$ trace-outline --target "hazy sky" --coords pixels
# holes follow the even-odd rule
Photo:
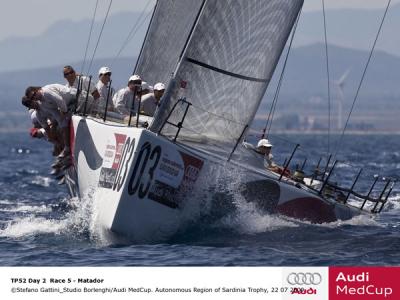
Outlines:
[[[3,5],[0,11],[0,40],[10,37],[21,36],[32,36],[39,35],[52,24],[57,21],[65,19],[80,20],[92,17],[96,0],[11,0],[9,1],[3,1]],[[387,0],[325,0],[326,9],[349,8],[362,8],[367,9],[378,8],[382,8],[386,6]],[[147,7],[153,7],[155,0],[113,0],[111,14],[123,11],[142,11],[148,2],[151,4]],[[305,0],[304,11],[317,10],[321,9],[321,0]],[[99,0],[98,16],[104,17],[110,0]],[[400,0],[392,0],[392,4],[400,3]]]

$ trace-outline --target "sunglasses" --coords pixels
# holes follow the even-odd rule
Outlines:
[[[71,71],[63,74],[64,76],[65,77],[69,75],[74,74],[74,71]]]
[[[108,73],[104,73],[103,76],[111,76],[112,73],[110,72]]]

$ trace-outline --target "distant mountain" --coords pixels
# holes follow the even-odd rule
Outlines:
[[[287,65],[282,90],[283,94],[294,95],[314,96],[327,94],[327,81],[325,44],[315,44],[311,45],[292,49]],[[391,97],[400,95],[400,87],[398,79],[398,75],[400,68],[400,57],[388,54],[381,51],[375,51],[371,59],[361,90],[361,95],[366,95],[369,97]],[[358,86],[370,52],[339,47],[330,45],[328,48],[331,89],[335,92],[335,84],[344,73],[348,71],[348,75],[344,84],[344,92],[349,96],[353,96]],[[276,69],[279,73],[281,69],[281,65]]]
[[[322,43],[293,49],[287,64],[279,101],[293,103],[309,102],[311,98],[320,98],[320,107],[326,106],[327,92],[327,81],[325,57],[325,47]],[[400,86],[398,80],[398,73],[400,69],[400,58],[377,50],[373,56],[364,81],[360,91],[358,105],[365,106],[377,105],[383,101],[396,102],[400,97]],[[62,74],[62,64],[54,67],[0,73],[0,99],[3,111],[21,110],[20,99],[28,85],[44,85],[50,83],[65,83]],[[337,99],[337,88],[335,83],[346,71],[350,71],[343,87],[347,107],[351,103],[359,83],[369,53],[365,51],[355,50],[333,46],[329,46],[330,63],[331,95],[332,99]],[[123,87],[131,74],[137,58],[120,58],[114,61],[112,72],[113,86],[117,88]],[[262,110],[269,106],[281,71],[282,63],[279,63],[262,105]],[[109,64],[110,58],[94,60],[92,71],[93,80],[97,82],[97,71],[100,66]],[[75,62],[72,66],[80,66],[82,62]]]
[[[85,49],[87,42],[91,20],[86,20],[76,22],[64,20],[56,23],[40,35],[35,37],[22,37],[10,38],[0,41],[0,72],[31,69],[63,65],[83,60]],[[345,9],[341,10],[327,10],[328,43],[347,48],[369,50],[373,41],[383,14],[383,10],[358,10]],[[111,64],[139,17],[141,13],[128,12],[111,15],[108,19],[95,58],[110,58],[104,63]],[[303,46],[322,42],[324,38],[322,12],[302,13],[295,39],[295,45]],[[391,54],[400,55],[400,44],[397,37],[400,26],[400,4],[391,6],[376,49],[382,49]],[[121,56],[136,56],[139,52],[148,22],[142,22],[137,33],[128,43]],[[102,23],[102,19],[95,23],[88,55],[90,60]]]
[[[0,71],[18,70],[22,70],[55,66],[56,65],[64,65],[83,60],[88,38],[91,20],[85,20],[77,22],[64,20],[54,24],[46,31],[40,35],[35,37],[26,37],[10,38],[0,41]],[[101,58],[108,57],[106,65],[110,65],[126,40],[129,33],[135,24],[141,13],[130,12],[112,15],[108,19],[98,46],[95,58]],[[120,56],[134,56],[139,53],[147,26],[147,23],[142,23],[137,33],[130,40]],[[102,21],[96,22],[95,23],[87,58],[90,60],[99,35]]]
[[[339,10],[327,10],[326,15],[328,42],[341,47],[368,50],[371,48],[380,24],[385,9],[366,10],[364,9],[341,9]],[[323,14],[319,11],[301,14],[294,44],[301,46],[312,44],[324,41]],[[400,4],[392,5],[391,6],[386,17],[377,45],[377,49],[383,50],[391,54],[400,56],[400,45],[398,37],[398,28],[400,28]]]
[[[36,86],[41,86],[52,83],[60,83],[65,84],[65,80],[63,77],[63,65],[59,65],[54,67],[20,71],[6,72],[0,73],[0,102],[3,110],[13,111],[22,109],[20,102],[20,100],[24,93],[26,87],[31,85]],[[129,77],[132,73],[137,58],[120,58],[114,61],[112,72],[112,85],[117,88],[125,86]],[[110,59],[98,59],[93,62],[93,80],[95,84],[98,80],[97,72],[101,66],[108,65]],[[82,62],[72,63],[73,67],[81,66]]]

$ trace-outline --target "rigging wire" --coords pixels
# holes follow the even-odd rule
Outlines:
[[[326,63],[327,80],[328,98],[328,138],[327,153],[327,157],[329,157],[330,151],[330,146],[331,126],[331,102],[330,81],[329,61],[328,50],[327,30],[326,19],[325,2],[326,1],[322,0],[323,15],[324,25],[324,33],[325,43]]]
[[[366,64],[360,81],[354,98],[353,102],[344,127],[337,145],[336,150],[333,156],[335,158],[339,152],[341,144],[343,141],[344,135],[346,130],[352,113],[355,106],[363,81],[365,77],[366,73],[368,67],[378,39],[386,17],[391,1],[392,0],[388,0],[388,2],[383,16],[376,36],[372,47]]]
[[[283,77],[286,67],[288,59],[292,45],[299,20],[301,14],[301,10],[300,10],[297,16],[295,23],[287,52],[278,83],[271,106],[270,110],[268,115],[266,124],[263,130],[263,134],[262,134],[261,138],[268,137],[270,133],[271,128],[274,115],[276,108],[277,101],[279,96],[281,85],[282,85]],[[267,134],[265,134],[266,132],[267,130]]]
[[[99,0],[96,0],[96,3],[92,19],[90,29],[88,38],[85,51],[83,62],[82,64],[80,73],[82,74],[84,71],[85,64],[86,62],[87,54],[90,42],[93,29],[93,27],[95,19],[98,6],[98,4]]]
[[[141,27],[152,13],[151,9],[144,18],[142,21],[142,19],[146,10],[152,1],[153,0],[148,0],[146,5],[142,11],[141,14],[132,27],[121,47],[118,52],[113,59],[111,65],[113,65],[116,59],[117,59],[124,49],[129,43],[136,34]]]
[[[109,6],[108,7],[107,12],[102,25],[101,30],[99,34],[97,42],[94,50],[93,53],[88,69],[87,73],[89,73],[92,65],[93,61],[94,58],[100,41],[104,27],[109,14],[110,10],[113,0],[110,0]]]

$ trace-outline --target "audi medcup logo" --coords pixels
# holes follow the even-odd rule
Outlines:
[[[319,285],[322,281],[322,277],[320,273],[308,273],[310,272],[304,273],[302,272],[296,273],[293,272],[289,274],[287,278],[287,282],[291,285]]]

